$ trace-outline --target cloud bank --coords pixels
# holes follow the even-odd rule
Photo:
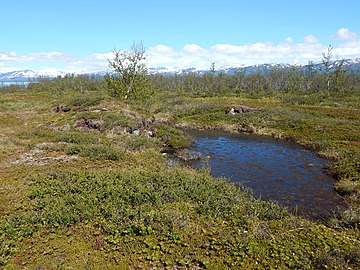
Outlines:
[[[309,61],[321,61],[321,52],[325,51],[329,44],[323,44],[313,35],[309,34],[303,38],[300,42],[295,42],[294,37],[286,37],[283,42],[276,44],[269,42],[261,42],[238,45],[228,44],[216,44],[208,48],[204,48],[196,44],[186,44],[181,49],[177,50],[166,45],[161,44],[148,48],[148,67],[165,67],[172,70],[193,67],[200,69],[208,69],[214,61],[217,68],[233,66],[245,66],[268,63],[276,63],[305,64]],[[113,58],[113,52],[97,53],[83,57],[66,54],[59,52],[49,52],[33,53],[25,55],[21,55],[14,52],[0,52],[0,72],[24,69],[35,69],[39,70],[56,69],[70,73],[74,72],[79,73],[99,71],[104,71],[108,70],[108,60]],[[346,28],[340,28],[332,37],[334,59],[351,58],[360,58],[360,40],[358,34],[350,31]]]

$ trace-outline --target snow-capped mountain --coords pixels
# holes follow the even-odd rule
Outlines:
[[[21,70],[17,71],[14,71],[2,73],[0,73],[0,82],[27,82],[36,80],[40,78],[54,78],[60,76],[65,76],[66,72],[54,70],[45,70],[41,71],[27,70]]]
[[[41,78],[55,78],[60,76],[62,77],[69,73],[56,70],[40,70],[36,71],[32,70],[21,70],[19,71],[15,71],[0,73],[0,82],[23,82],[36,81]],[[287,64],[260,64],[262,65],[242,66],[230,66],[221,68],[215,71],[215,74],[223,73],[226,74],[231,75],[237,72],[242,72],[246,75],[256,73],[261,73],[270,71],[274,69],[288,69],[294,67],[293,65]],[[161,74],[165,76],[171,76],[185,74],[192,74],[203,75],[211,71],[208,69],[200,69],[194,68],[178,69],[163,67],[150,67],[148,70],[150,74]],[[333,62],[333,65],[337,65],[342,61],[344,61],[342,67],[352,72],[360,73],[360,57],[355,59],[338,60]],[[84,74],[97,78],[101,78],[108,72],[104,71],[99,71],[97,72]],[[312,64],[313,70],[322,71],[323,65],[321,62]],[[301,66],[295,66],[297,67],[305,70],[309,69],[309,65],[305,65]]]

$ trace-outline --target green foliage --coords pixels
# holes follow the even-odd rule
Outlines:
[[[115,113],[108,113],[100,116],[100,121],[101,119],[104,123],[104,127],[110,129],[114,128],[115,127],[125,127],[123,128],[130,127],[136,127],[139,123],[138,124],[138,119],[134,118],[131,118],[127,116],[122,112],[117,112]]]
[[[80,152],[80,156],[82,156],[87,157],[94,161],[99,160],[118,160],[122,158],[123,154],[120,150],[112,146],[108,145],[88,145],[82,147]]]
[[[125,146],[124,144],[125,149],[132,151],[136,151],[141,150],[147,148],[155,148],[160,146],[159,143],[159,141],[154,138],[132,136],[125,141]]]
[[[156,136],[159,138],[164,138],[164,136],[168,137],[169,138],[164,141],[168,146],[175,148],[179,148],[190,147],[191,145],[190,139],[183,131],[173,127],[167,124],[159,124],[157,125],[156,126]]]
[[[327,93],[333,92],[336,91],[343,91],[348,77],[347,70],[343,68],[344,60],[336,64],[335,63],[332,59],[333,56],[332,53],[333,48],[330,44],[326,51],[322,53],[323,59],[322,58],[323,68],[323,74],[322,74],[326,81],[326,85],[325,88]]]
[[[326,93],[324,86],[325,78],[313,72],[303,75],[296,69],[265,71],[251,76],[243,72],[228,77],[213,73],[213,86],[224,85],[224,92],[206,85],[205,77],[192,74],[170,78],[153,76],[152,88],[160,92],[147,106],[135,111],[133,106],[124,110],[124,104],[104,95],[101,81],[71,76],[40,82],[20,91],[7,89],[0,100],[5,116],[0,119],[1,136],[0,207],[0,268],[82,268],[179,269],[183,268],[234,269],[358,269],[360,258],[358,237],[359,215],[359,128],[358,76],[348,74],[342,88]],[[336,186],[338,191],[349,195],[349,207],[328,222],[326,226],[293,216],[277,204],[256,200],[244,187],[231,185],[224,179],[213,179],[205,170],[200,172],[178,166],[168,168],[160,151],[164,143],[179,148],[190,146],[191,140],[170,121],[186,126],[254,132],[292,140],[315,149],[322,155],[336,159],[330,171],[342,180]],[[13,160],[38,146],[45,156],[78,155],[78,159],[65,162],[48,163],[43,166],[14,165]],[[127,128],[139,128],[141,120],[153,116],[158,120],[150,125],[156,132],[156,138],[132,135],[122,132]],[[223,109],[236,104],[243,104],[264,109],[259,112],[234,115],[226,115]],[[95,119],[104,127],[105,131],[69,128],[78,119]],[[51,113],[53,104],[64,104],[74,108],[70,113]],[[103,110],[85,110],[101,103]],[[194,98],[194,96],[213,96],[208,98]]]
[[[39,82],[29,84],[29,89],[33,91],[44,91],[50,93],[59,98],[64,98],[67,93],[74,93],[80,94],[78,93],[96,92],[101,90],[104,88],[102,80],[91,76],[81,75],[67,74],[64,78],[59,77],[54,79],[50,79],[44,78],[39,80]]]
[[[63,132],[57,133],[54,140],[57,142],[62,142],[80,144],[90,144],[95,143],[99,140],[92,134],[87,132],[75,131],[69,131],[67,132]]]
[[[79,154],[82,150],[82,148],[78,145],[69,145],[64,148],[64,152],[68,155],[74,155]]]
[[[108,75],[104,77],[107,84],[110,95],[121,99],[127,102],[130,100],[146,100],[151,93],[149,78],[147,75],[147,69],[144,61],[146,58],[146,51],[141,43],[137,44],[134,43],[130,51],[120,51],[114,50],[114,59],[109,61],[109,66],[116,74],[112,76]]]
[[[66,104],[66,105],[70,107],[74,107],[78,109],[83,109],[97,105],[105,98],[102,96],[97,96],[91,95],[87,94],[89,95],[79,95],[71,96],[68,100]]]
[[[156,265],[160,267],[171,265],[183,266],[194,265],[211,268],[229,268],[234,269],[256,267],[271,269],[283,269],[327,267],[339,268],[344,267],[355,267],[359,265],[359,250],[350,234],[348,236],[320,225],[312,224],[290,216],[284,209],[275,204],[254,199],[246,190],[227,183],[224,179],[213,179],[208,174],[177,168],[170,170],[158,166],[158,170],[147,170],[136,168],[132,170],[108,170],[86,171],[82,170],[65,173],[52,172],[34,178],[29,197],[32,203],[29,211],[21,215],[14,214],[1,224],[2,234],[1,257],[5,262],[14,251],[14,241],[36,237],[38,230],[53,232],[60,231],[68,231],[56,241],[77,238],[82,234],[95,242],[103,254],[108,254],[117,259],[128,254],[132,253],[132,260],[143,265]],[[50,239],[52,234],[42,234],[42,238]],[[32,240],[35,245],[32,250],[36,252],[40,247]],[[76,249],[76,255],[83,251]],[[50,256],[57,252],[52,249]],[[46,256],[41,248],[42,256]]]
[[[336,96],[339,92],[359,94],[360,88],[360,77],[358,72],[351,72],[344,67],[344,61],[338,61],[336,62],[332,60],[331,46],[326,53],[324,51],[322,69],[319,73],[311,62],[306,68],[299,66],[293,66],[286,68],[278,66],[263,69],[255,73],[251,73],[246,70],[237,71],[232,75],[227,75],[220,72],[216,72],[214,64],[209,71],[203,75],[190,72],[175,76],[151,76],[152,84],[160,91],[174,93],[183,96],[199,97],[230,96],[248,96],[251,94],[260,97],[265,95],[289,93],[306,96],[320,92],[329,96]]]

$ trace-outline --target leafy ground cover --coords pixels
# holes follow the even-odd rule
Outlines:
[[[339,194],[346,196],[349,206],[344,217],[351,226],[359,226],[360,168],[360,118],[358,96],[339,95],[337,99],[333,97],[326,97],[318,93],[314,93],[309,96],[297,96],[300,94],[284,94],[280,96],[273,95],[265,97],[244,95],[243,97],[201,98],[185,98],[172,107],[162,103],[160,110],[167,113],[170,119],[178,124],[178,126],[194,128],[212,128],[238,132],[247,132],[270,136],[291,141],[314,150],[320,155],[333,161],[328,171],[339,180],[335,187]],[[238,104],[242,104],[263,109],[258,112],[230,115],[224,113],[225,109]],[[167,100],[172,105],[176,98]],[[173,108],[169,111],[165,108]]]
[[[18,91],[2,90],[0,97],[0,239],[0,266],[6,269],[55,269],[60,268],[89,269],[206,269],[335,269],[356,268],[360,267],[359,221],[357,199],[358,195],[359,116],[351,99],[336,100],[339,106],[326,99],[327,104],[317,105],[298,102],[299,97],[266,97],[188,98],[175,96],[161,97],[149,107],[136,110],[129,106],[106,96],[100,91],[54,93],[29,88]],[[213,179],[206,170],[199,171],[178,166],[168,166],[162,150],[165,145],[179,148],[190,145],[182,130],[174,128],[173,122],[180,126],[209,127],[252,132],[290,139],[313,148],[320,153],[337,161],[331,169],[341,180],[338,185],[351,197],[349,210],[344,215],[346,219],[335,219],[327,224],[314,223],[292,215],[275,203],[258,200],[244,187],[230,184],[224,179]],[[225,107],[240,103],[262,108],[261,112],[231,116],[224,113]],[[65,104],[71,111],[54,113],[52,107]],[[354,186],[341,185],[344,180]]]

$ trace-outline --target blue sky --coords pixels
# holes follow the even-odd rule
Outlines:
[[[304,64],[310,60],[319,62],[322,53],[330,43],[334,48],[333,52],[335,58],[360,58],[360,21],[359,17],[360,1],[356,0],[287,0],[255,0],[251,1],[233,0],[183,0],[179,1],[151,0],[124,1],[118,0],[76,0],[48,1],[42,0],[2,1],[0,21],[1,26],[0,43],[0,72],[22,69],[49,70],[61,70],[71,72],[84,72],[107,69],[107,59],[112,57],[111,51],[115,48],[120,50],[130,48],[133,42],[141,41],[148,50],[148,65],[174,68],[196,67],[200,68],[209,67],[213,61],[217,67],[248,65],[266,63],[279,63]]]

